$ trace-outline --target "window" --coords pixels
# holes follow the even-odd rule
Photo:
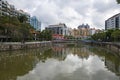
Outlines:
[[[119,17],[116,17],[115,22],[115,27],[118,28],[119,28]]]
[[[61,36],[63,34],[63,30],[61,28]]]

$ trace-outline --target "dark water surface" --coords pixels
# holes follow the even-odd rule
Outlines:
[[[79,46],[68,46],[60,44],[56,45],[55,45],[51,48],[46,48],[36,49],[26,50],[12,51],[0,52],[0,80],[120,80],[120,57],[115,56],[114,53],[100,48],[96,48],[88,46],[83,45]]]

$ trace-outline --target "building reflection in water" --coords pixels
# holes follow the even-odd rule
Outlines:
[[[66,58],[68,54],[73,54],[79,56],[79,57],[85,59],[89,59],[87,58],[91,55],[93,55],[93,53],[89,51],[86,47],[80,47],[82,48],[76,47],[66,47],[66,45],[56,44],[58,45],[53,46],[52,48],[54,55],[53,53],[54,58],[61,60],[65,60],[65,58]]]
[[[114,73],[118,76],[120,76],[120,59],[113,55],[111,55],[107,53],[106,52],[106,51],[89,47],[90,46],[81,46],[79,47],[75,46],[69,47],[65,45],[57,44],[55,45],[51,48],[50,49],[46,48],[35,49],[27,50],[14,51],[0,52],[0,80],[16,80],[18,76],[22,76],[29,73],[31,71],[36,67],[36,64],[41,63],[47,63],[45,62],[52,58],[59,61],[65,61],[66,58],[70,57],[70,55],[76,56],[77,59],[77,57],[81,60],[86,61],[90,58],[92,57],[90,56],[95,56],[97,55],[101,60],[102,61],[103,61],[105,65],[108,70]]]

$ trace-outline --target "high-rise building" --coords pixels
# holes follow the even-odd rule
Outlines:
[[[15,13],[15,6],[14,5],[10,5],[9,3],[8,8],[10,17],[11,16],[17,16]]]
[[[0,16],[4,15],[13,16],[14,16],[14,15],[15,11],[14,13],[15,9],[14,5],[10,5],[6,0],[0,0]]]
[[[41,22],[34,16],[30,18],[30,22],[31,26],[33,26],[36,30],[41,31]]]
[[[4,0],[0,0],[0,11],[1,15],[9,15],[8,4],[8,2]]]
[[[9,4],[6,0],[0,0],[0,16],[18,16],[25,15],[28,19],[27,23],[30,23],[30,15],[22,10],[17,10],[14,5]]]
[[[14,5],[9,4],[6,0],[0,0],[0,16],[18,16],[25,15],[28,19],[27,23],[30,23],[30,15],[22,10],[17,10]]]
[[[2,1],[0,0],[0,17],[2,14]]]
[[[120,13],[118,14],[117,14],[113,16],[105,21],[105,28],[106,30],[111,29],[120,29]]]

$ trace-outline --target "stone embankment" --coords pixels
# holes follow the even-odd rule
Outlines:
[[[43,41],[41,42],[27,42],[23,43],[19,42],[4,42],[0,43],[0,51],[14,50],[25,49],[27,49],[36,48],[48,46],[46,47],[51,46],[52,46],[52,42],[50,41]]]
[[[93,46],[99,46],[110,50],[111,51],[115,52],[116,53],[120,56],[120,43],[118,42],[119,43],[115,42],[102,42],[90,41],[86,41],[83,43],[91,44]]]

